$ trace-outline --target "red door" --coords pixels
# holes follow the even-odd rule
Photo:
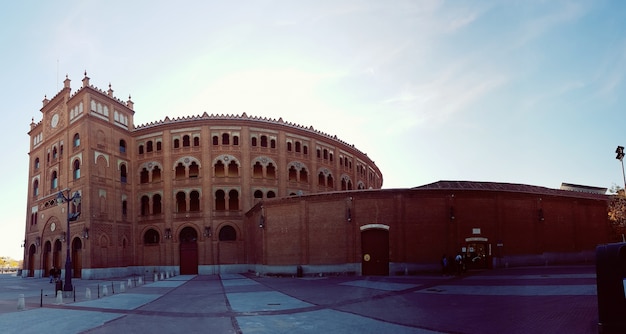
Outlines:
[[[198,254],[197,235],[196,230],[190,227],[186,227],[181,231],[179,241],[180,239],[180,275],[194,275],[198,274]]]
[[[389,275],[389,241],[388,230],[376,228],[362,230],[361,236],[362,258],[362,275],[366,276],[371,275],[380,275],[385,276]]]

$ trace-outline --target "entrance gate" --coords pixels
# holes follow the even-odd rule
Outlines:
[[[388,226],[379,224],[373,224],[371,225],[366,225],[361,227],[361,231],[362,267],[361,266],[363,276],[375,275],[385,276],[389,275],[389,239]]]
[[[196,230],[191,227],[185,227],[180,233],[179,242],[180,240],[180,275],[198,275],[198,255],[197,234]]]

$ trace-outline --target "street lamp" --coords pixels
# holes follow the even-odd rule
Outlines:
[[[615,159],[620,160],[620,161],[622,165],[622,169],[624,182],[624,190],[626,193],[626,175],[624,172],[624,166],[623,159],[625,155],[624,152],[624,147],[622,146],[618,146],[615,152],[617,154]]]
[[[70,254],[70,222],[77,220],[80,215],[79,211],[70,214],[70,202],[73,202],[77,207],[80,203],[81,199],[80,192],[75,192],[70,198],[70,191],[71,190],[67,189],[67,197],[61,190],[58,194],[57,199],[57,204],[60,205],[63,203],[67,203],[67,227],[66,236],[65,240],[67,245],[67,251],[65,267],[65,282],[63,287],[63,291],[72,291],[73,289],[71,280],[72,276],[72,266]]]

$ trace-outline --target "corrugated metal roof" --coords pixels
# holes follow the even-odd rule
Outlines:
[[[412,188],[418,190],[422,189],[449,190],[480,190],[501,191],[514,192],[531,193],[545,195],[565,196],[586,198],[601,199],[606,199],[607,195],[601,194],[597,194],[564,190],[521,184],[490,182],[466,181],[449,181],[444,180]]]

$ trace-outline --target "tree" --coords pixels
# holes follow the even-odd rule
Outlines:
[[[611,193],[614,193],[609,201],[608,212],[608,216],[611,226],[612,230],[616,236],[622,241],[624,240],[624,236],[626,233],[626,195],[624,190],[614,185],[610,190]]]

